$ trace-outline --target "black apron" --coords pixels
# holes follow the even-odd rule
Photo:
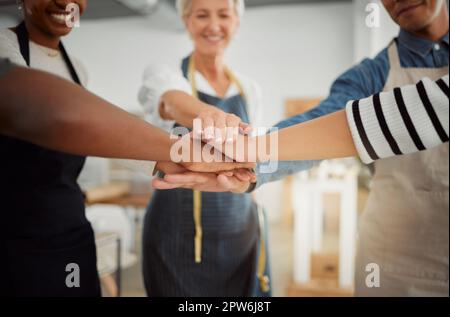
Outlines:
[[[90,224],[85,216],[84,197],[77,180],[85,161],[85,157],[53,151],[18,139],[0,136],[0,257],[0,296],[101,296],[96,263],[96,254],[94,234]],[[16,30],[22,56],[30,67],[30,54],[28,33],[24,23],[20,23]],[[71,272],[67,266],[73,263],[79,266],[80,287],[67,287],[66,278]],[[61,42],[59,48],[74,82],[80,85],[80,80]]]
[[[194,246],[195,225],[193,218],[193,190],[175,189],[167,191],[155,191],[145,216],[143,236],[143,267],[144,281],[147,293],[151,297],[262,297],[271,296],[270,292],[262,291],[257,276],[257,270],[260,248],[260,229],[258,217],[258,208],[249,194],[220,193],[202,193],[201,200],[202,211],[201,220],[203,233],[202,246],[202,263],[195,263]],[[222,99],[198,92],[199,99],[224,111],[239,116],[243,121],[248,122],[247,106],[244,98],[240,95]],[[187,78],[189,58],[185,58],[182,64],[183,73]],[[270,276],[270,268],[268,262],[268,252],[266,252],[265,276]]]

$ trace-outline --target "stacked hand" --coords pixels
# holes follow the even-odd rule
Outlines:
[[[157,168],[165,173],[169,172],[162,178],[157,178],[153,180],[153,185],[155,189],[166,190],[178,188],[192,189],[207,192],[224,192],[243,193],[247,191],[251,183],[257,182],[255,174],[246,168],[236,168],[230,171],[214,172],[194,172],[171,162],[158,164]],[[208,166],[208,170],[211,170],[211,166],[215,164],[206,163]],[[200,166],[196,166],[196,171]],[[242,166],[238,164],[237,167]]]
[[[210,163],[204,162],[182,162],[177,164],[170,162],[162,162],[157,164],[156,170],[163,172],[166,175],[162,178],[157,178],[152,182],[155,189],[165,190],[180,188],[191,189],[210,192],[224,192],[243,193],[247,191],[252,183],[256,183],[256,176],[252,170],[256,167],[256,163],[243,163],[237,162],[214,150],[214,162]],[[234,143],[238,137],[248,133],[252,129],[249,125],[244,123],[235,115],[226,113],[214,107],[210,107],[204,110],[199,118],[194,121],[193,133],[189,136],[184,137],[185,141],[190,142],[199,142],[199,139],[213,147],[223,150],[227,144],[229,145]],[[204,142],[201,149],[205,148]]]
[[[235,162],[221,163],[183,163],[161,162],[156,165],[156,170],[163,172],[165,174],[163,178],[155,178],[152,183],[155,189],[166,190],[178,188],[192,189],[207,192],[224,192],[243,193],[247,191],[251,184],[256,182],[256,176],[253,171],[255,163],[239,163]]]
[[[217,143],[230,142],[234,142],[240,133],[247,134],[251,131],[251,127],[249,124],[242,122],[240,118],[233,114],[227,113],[215,107],[210,106],[206,106],[201,112],[197,119],[194,122],[194,133],[198,133],[194,136],[202,138],[205,142],[209,142],[213,141]]]

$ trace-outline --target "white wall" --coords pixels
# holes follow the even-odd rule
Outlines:
[[[351,18],[351,3],[330,4],[314,4],[291,6],[270,7],[250,10],[245,18],[245,22],[234,46],[230,53],[230,60],[236,68],[257,79],[263,89],[265,100],[265,107],[264,124],[270,126],[277,122],[284,116],[284,101],[288,98],[326,96],[333,80],[353,63],[353,26]],[[278,182],[263,186],[258,192],[257,196],[269,212],[269,216],[273,219],[280,216],[282,184]]]
[[[64,41],[70,52],[84,63],[89,73],[89,89],[107,99],[129,111],[140,112],[140,107],[137,101],[137,93],[140,86],[143,71],[148,64],[157,62],[168,63],[178,60],[190,51],[188,39],[174,25],[170,25],[170,21],[176,21],[175,13],[171,14],[163,8],[162,16],[138,17],[89,21],[81,21],[81,27],[74,30],[70,36]]]

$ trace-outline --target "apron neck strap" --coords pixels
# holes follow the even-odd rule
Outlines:
[[[21,54],[26,62],[27,66],[30,67],[30,59],[29,36],[28,31],[25,23],[23,20],[16,28],[16,33],[18,40],[19,45]],[[81,85],[81,82],[77,73],[66,51],[64,46],[60,40],[59,49],[62,55],[64,61],[70,73],[72,80],[79,85]]]
[[[189,57],[187,72],[187,78],[191,85],[192,91],[193,96],[197,98],[198,98],[198,91],[195,76],[196,69],[194,60],[192,56]],[[245,93],[242,85],[231,70],[227,67],[225,67],[225,72],[232,84],[233,82],[237,87],[241,96],[245,99]]]
[[[16,28],[16,33],[18,40],[19,45],[21,54],[25,60],[28,67],[30,67],[30,58],[29,41],[29,37],[27,29],[24,21],[23,20]]]
[[[194,61],[192,57],[192,55],[189,59],[187,73],[187,78],[191,86],[193,96],[198,99],[198,91],[195,76],[195,72],[196,70]]]
[[[65,62],[68,68],[72,78],[74,82],[81,86],[81,82],[77,73],[70,59],[64,46],[62,42],[60,40],[59,47],[60,51]]]
[[[400,59],[399,57],[397,44],[395,40],[392,40],[388,48],[388,55],[390,66],[393,70],[393,68],[397,69],[401,68]]]

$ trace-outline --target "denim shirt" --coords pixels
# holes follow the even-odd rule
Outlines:
[[[385,48],[373,59],[365,59],[359,64],[353,67],[344,73],[333,83],[328,97],[315,108],[305,113],[290,118],[278,123],[275,127],[282,129],[300,123],[304,122],[338,111],[344,109],[348,101],[366,98],[383,90],[387,80],[390,68],[387,48]],[[449,56],[449,34],[447,33],[439,42],[435,42],[416,37],[402,29],[396,39],[401,65],[406,68],[410,67],[437,68],[448,66]],[[278,168],[276,172],[272,173],[261,173],[261,168],[257,168],[258,187],[265,183],[278,180],[284,177],[310,168],[318,164],[321,161],[286,161],[284,162],[278,162]]]

